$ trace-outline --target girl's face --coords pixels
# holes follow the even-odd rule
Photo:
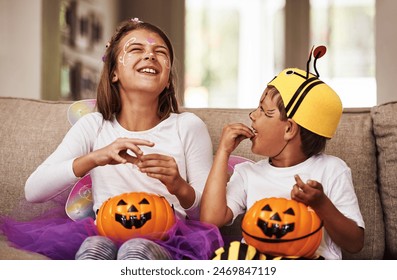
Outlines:
[[[142,92],[153,92],[159,95],[169,83],[169,78],[171,69],[170,52],[162,38],[156,33],[143,29],[139,29],[128,32],[120,42],[118,47],[117,66],[113,77],[112,82],[119,82],[120,92],[128,92],[132,90],[136,90]]]
[[[250,117],[252,121],[252,126],[255,136],[251,138],[252,144],[252,152],[254,153],[272,158],[278,156],[283,150],[287,142],[284,137],[289,122],[280,120],[280,113],[276,101],[277,97],[271,98],[265,93],[263,93],[260,100],[258,108],[252,112],[251,111]]]

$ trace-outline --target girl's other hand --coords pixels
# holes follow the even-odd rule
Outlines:
[[[184,179],[180,175],[178,167],[176,162],[174,158],[169,156],[158,154],[148,154],[140,156],[138,166],[141,172],[146,173],[150,177],[155,178],[161,181],[167,188],[170,193],[176,195],[179,190],[181,185],[185,185],[186,183]]]
[[[138,147],[141,145],[144,146],[153,147],[154,143],[146,140],[133,138],[119,138],[109,145],[93,152],[92,155],[95,161],[98,166],[103,166],[109,164],[115,165],[116,164],[124,164],[128,162],[133,164],[137,164],[140,160],[143,154],[142,150]],[[134,156],[127,152],[131,150],[135,156]]]

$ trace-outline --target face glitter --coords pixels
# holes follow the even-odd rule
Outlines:
[[[149,45],[153,45],[157,43],[156,42],[155,39],[151,38],[149,38],[146,40]]]
[[[136,41],[136,37],[133,37],[126,41],[126,42],[123,47],[123,55],[119,57],[119,62],[122,63],[123,66],[125,66],[127,65],[126,60],[126,54],[129,57],[131,54],[128,53],[128,47]]]
[[[151,37],[143,38],[139,36],[135,36],[130,38],[125,42],[119,57],[118,61],[125,67],[129,64],[131,59],[138,56],[142,59],[149,58],[150,60],[154,59],[161,63],[167,69],[171,68],[169,57],[168,49],[165,45],[157,43],[156,38]]]

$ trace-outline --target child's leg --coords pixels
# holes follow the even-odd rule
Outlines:
[[[75,257],[76,260],[115,260],[117,253],[117,247],[115,243],[107,237],[101,236],[91,236],[86,238],[80,247]]]
[[[117,259],[122,260],[130,260],[134,259],[143,260],[168,260],[172,259],[167,249],[164,248],[158,244],[152,241],[146,239],[140,238],[135,238],[127,241],[120,247],[118,252]]]

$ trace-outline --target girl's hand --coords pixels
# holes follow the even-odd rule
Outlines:
[[[229,154],[231,154],[244,139],[250,138],[254,136],[254,134],[250,128],[244,124],[240,123],[233,123],[235,124],[230,124],[225,126],[223,129],[220,141],[218,150],[222,150]]]
[[[291,198],[299,202],[301,202],[312,207],[314,209],[321,207],[325,198],[326,198],[325,194],[324,194],[322,185],[318,182],[313,180],[308,180],[305,184],[298,175],[295,175],[295,179],[296,183],[293,187],[291,191]]]
[[[184,179],[180,175],[179,170],[176,162],[174,158],[169,156],[158,154],[148,154],[140,156],[138,166],[141,172],[146,173],[150,177],[160,180],[167,188],[170,193],[176,196],[179,190],[180,192],[180,186],[183,186],[187,184]]]
[[[115,165],[116,164],[124,164],[128,162],[134,164],[138,164],[140,157],[144,154],[137,145],[142,145],[150,147],[154,146],[154,143],[146,140],[130,138],[119,138],[107,146],[80,157],[76,158],[73,163],[73,171],[76,177],[81,177],[94,168],[98,166],[103,166],[109,164]],[[131,155],[126,151],[131,150],[135,155]]]
[[[154,147],[154,143],[146,140],[131,138],[119,138],[107,146],[92,152],[92,156],[94,157],[95,161],[98,166],[103,166],[109,164],[115,165],[116,164],[124,164],[128,162],[134,164],[138,163],[143,154],[141,150],[137,145],[142,145],[150,147]],[[126,152],[129,150],[131,151],[136,155],[134,156]]]

